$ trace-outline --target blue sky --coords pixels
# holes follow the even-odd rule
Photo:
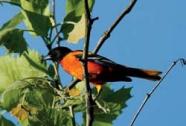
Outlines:
[[[116,62],[129,66],[144,68],[156,69],[165,72],[173,61],[179,58],[186,58],[186,16],[185,14],[186,10],[185,6],[186,4],[185,0],[145,0],[139,0],[130,14],[120,23],[98,53],[113,60]],[[185,107],[186,103],[185,91],[186,87],[186,66],[183,68],[179,63],[163,82],[147,104],[134,125],[139,126],[182,126],[186,125],[185,117],[186,111]],[[115,1],[107,0],[96,1],[92,16],[99,16],[99,20],[94,23],[92,33],[90,48],[94,48],[99,38],[103,33],[111,24],[123,9],[128,4],[128,0],[119,0]],[[128,102],[128,106],[123,113],[114,123],[115,126],[126,125],[130,123],[132,117],[137,110],[139,106],[146,94],[148,92],[152,89],[155,83],[153,82],[134,78],[132,83],[128,84],[123,82],[117,83],[113,83],[113,88],[118,89],[124,85],[128,87],[133,87],[132,93],[133,97]],[[5,5],[0,7],[0,25],[15,14],[17,8]],[[30,47],[34,48],[43,54],[46,54],[46,49],[40,48],[44,46],[39,38],[31,39],[31,37],[27,37],[27,40],[30,41]],[[57,7],[58,17],[64,14],[63,1],[57,0]],[[81,49],[82,42],[78,45],[71,45],[67,44],[68,47]],[[58,18],[59,22],[62,18]],[[68,82],[66,78],[65,82]]]

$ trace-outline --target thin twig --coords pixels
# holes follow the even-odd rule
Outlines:
[[[82,60],[83,60],[82,64],[83,62],[84,74],[85,83],[86,97],[85,95],[86,99],[85,98],[86,102],[86,126],[92,126],[93,122],[94,115],[92,114],[94,114],[93,105],[94,102],[93,101],[91,89],[89,83],[89,76],[88,71],[87,62],[89,47],[90,35],[92,23],[90,12],[88,4],[88,0],[84,0],[85,16],[85,27],[86,25],[85,32],[85,39],[83,53]]]
[[[104,33],[100,38],[94,50],[93,49],[93,53],[95,53],[96,54],[99,50],[103,44],[110,36],[112,32],[120,22],[132,9],[137,1],[138,0],[131,0],[130,3],[127,8],[125,8],[123,12],[121,14],[114,22],[109,29],[105,32]]]
[[[69,109],[72,120],[72,126],[76,126],[75,118],[74,113],[73,106],[69,106]]]
[[[165,78],[174,67],[180,60],[181,64],[183,61],[186,61],[182,59],[184,58],[181,58],[177,60],[172,63],[167,71],[164,75],[157,83],[149,93],[147,93],[139,108],[136,113],[133,117],[133,118],[129,126],[133,126],[136,120],[146,104],[150,98],[151,96],[157,89]]]
[[[50,39],[49,41],[48,38],[41,36],[41,37],[43,40],[46,46],[49,51],[51,50],[51,44],[49,44]]]
[[[52,40],[51,43],[54,43],[56,41],[57,37],[58,39],[62,37],[60,37],[61,31],[58,31]],[[58,42],[57,44],[59,44]]]

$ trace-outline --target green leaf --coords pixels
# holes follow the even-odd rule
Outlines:
[[[63,23],[61,31],[63,32],[64,38],[65,40],[66,38],[68,42],[73,43],[77,43],[80,39],[84,38],[85,34],[85,13],[84,4],[84,0],[67,0],[66,3],[66,15],[64,19],[64,23]],[[89,0],[89,6],[90,10],[92,10],[95,0]]]
[[[67,21],[72,22],[76,22],[76,23],[80,21],[81,17],[82,16],[75,16],[75,11],[72,11],[66,15],[64,19],[64,22],[69,22]]]
[[[131,97],[130,93],[131,89],[132,88],[122,88],[116,91],[111,90],[111,89],[107,87],[105,88],[104,88],[102,93],[98,100],[100,103],[104,108],[109,110],[110,111],[106,113],[99,109],[100,108],[95,108],[95,117],[94,126],[103,126],[101,125],[108,126],[112,126],[112,122],[121,114],[123,109],[128,106],[126,104],[126,103]]]
[[[22,13],[23,14],[25,19],[24,22],[28,29],[28,30],[32,31],[30,33],[33,35],[37,35],[46,36],[49,29],[52,25],[50,21],[50,12],[49,7],[48,0],[28,0],[30,1],[24,0],[19,0],[21,1]]]
[[[29,111],[33,114],[34,112],[32,113],[32,110],[36,111],[43,108],[50,106],[52,106],[53,100],[55,95],[56,95],[53,89],[50,85],[50,83],[46,78],[42,78],[34,77],[33,78],[23,79],[25,80],[15,82],[6,89],[2,94],[0,102],[1,108],[5,109],[9,111],[19,105],[22,105],[25,110],[31,110]]]
[[[12,52],[17,53],[22,53],[27,50],[27,45],[26,41],[23,36],[23,32],[24,34],[23,30],[17,29],[5,29],[7,30],[3,30],[5,31],[1,33],[3,34],[0,34],[1,35],[2,35],[0,39],[1,43],[2,41],[1,45],[2,44],[7,48],[10,53]]]
[[[1,45],[5,46],[8,50],[10,52],[19,53],[23,53],[23,51],[27,50],[27,45],[26,41],[23,36],[23,30],[17,29],[15,27],[22,22],[23,18],[24,18],[22,14],[20,13],[17,14],[3,25],[0,30],[0,45]]]
[[[26,41],[23,36],[23,30],[17,29],[8,28],[8,29],[1,30],[0,33],[0,45],[1,45],[5,46],[8,50],[10,52],[19,53],[23,53],[26,49],[27,51],[27,45]]]
[[[28,53],[25,53],[19,57],[15,57],[15,56],[11,54],[3,56],[0,57],[0,92],[4,90],[9,85],[15,82],[15,81],[30,77],[41,77],[49,75],[47,70],[46,65],[41,62],[41,57],[37,52],[33,51],[28,51]]]
[[[69,34],[74,28],[74,24],[68,23],[63,23],[61,28],[61,32],[63,32],[64,39],[68,39]]]
[[[31,125],[42,126],[73,126],[71,120],[71,116],[70,118],[69,112],[62,109],[54,109],[50,108],[46,108],[41,111],[39,111],[37,115],[29,120],[29,122]]]
[[[82,15],[80,21],[76,23],[74,23],[74,25],[73,30],[68,33],[68,37],[67,41],[69,41],[71,43],[77,43],[80,39],[84,38],[85,34],[86,27],[85,24],[85,15]]]
[[[16,82],[3,92],[1,99],[0,105],[2,106],[0,107],[9,111],[15,116],[16,116],[21,124],[28,124],[29,122],[28,123],[29,118],[30,118],[36,114],[41,110],[47,107],[52,106],[54,95],[55,94],[53,88],[49,85],[49,81],[44,78],[35,78],[31,79],[26,79],[23,81],[18,81]],[[29,116],[32,115],[31,117]]]
[[[51,26],[50,18],[47,16],[42,15],[35,13],[27,11],[22,11],[22,15],[23,14],[25,18],[24,22],[28,29],[32,35],[37,35],[46,36],[48,31]]]
[[[20,12],[17,14],[3,25],[0,30],[1,31],[4,29],[9,28],[13,28],[17,26],[18,24],[22,22],[24,18],[22,14]]]
[[[54,78],[55,76],[55,70],[54,66],[50,64],[48,68],[48,73],[50,77]]]

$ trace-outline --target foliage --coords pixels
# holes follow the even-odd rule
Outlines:
[[[3,56],[0,57],[0,91],[2,91],[8,87],[8,86],[12,84],[16,81],[21,80],[25,78],[38,77],[43,77],[48,75],[48,72],[47,67],[45,64],[41,63],[41,57],[37,52],[33,51],[28,51],[28,54],[26,51],[23,55],[19,56],[11,55],[11,54]]]
[[[51,2],[48,0],[9,0],[5,3],[9,3],[13,6],[20,8],[20,11],[0,28],[0,45],[7,49],[8,53],[0,57],[0,94],[1,92],[0,101],[0,109],[7,111],[14,115],[22,126],[35,125],[44,126],[48,125],[53,126],[58,126],[62,125],[69,126],[73,126],[73,116],[71,115],[69,107],[73,107],[74,113],[81,112],[85,116],[85,92],[84,88],[85,82],[83,81],[78,83],[75,88],[68,90],[65,88],[60,89],[54,88],[58,85],[60,85],[55,63],[48,65],[42,59],[41,54],[28,48],[29,44],[26,40],[24,34],[28,32],[33,37],[41,37],[49,51],[52,44],[61,40],[65,40],[70,43],[78,43],[81,39],[85,37],[85,18],[84,0],[66,0],[66,14],[62,23],[56,23],[55,15],[52,13],[51,6]],[[123,109],[127,106],[126,103],[131,97],[130,92],[132,88],[124,88],[114,91],[110,87],[106,86],[97,101],[94,107],[95,109],[95,117],[94,126],[111,126],[113,121],[121,114]],[[0,126],[13,126],[14,124],[5,118],[1,112],[0,117]],[[89,7],[92,11],[95,1],[95,0],[89,0]],[[1,0],[0,3],[4,4]]]
[[[65,39],[72,43],[76,43],[85,36],[85,17],[84,13],[85,13],[84,5],[84,1],[82,0],[76,1],[78,0],[68,0],[66,3],[66,17],[64,18],[64,22],[61,29],[64,34]],[[95,1],[93,0],[89,0],[89,4],[90,9],[92,9]]]
[[[97,108],[95,111],[95,120],[94,125],[97,126],[102,126],[100,125],[108,126],[112,126],[112,122],[122,113],[122,109],[126,107],[127,107],[126,103],[131,97],[130,93],[131,89],[132,88],[124,88],[124,87],[116,91],[114,91],[108,87],[105,87],[98,101],[104,105],[103,107],[108,109],[109,111],[108,113],[100,112],[101,111]]]

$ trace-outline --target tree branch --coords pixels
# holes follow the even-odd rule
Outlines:
[[[103,44],[110,36],[112,32],[120,22],[132,9],[137,1],[138,0],[131,0],[130,3],[127,8],[125,8],[123,12],[121,14],[114,22],[109,29],[105,32],[104,33],[100,38],[94,50],[93,49],[93,53],[95,53],[96,54],[99,50]]]
[[[185,59],[181,58],[173,62],[170,66],[170,67],[164,75],[153,88],[150,92],[146,94],[146,96],[142,102],[140,106],[135,115],[134,115],[132,120],[129,126],[133,126],[136,120],[146,104],[152,95],[157,89],[165,78],[174,67],[179,61],[184,65],[186,65],[185,62],[186,64],[185,60],[186,61]]]
[[[91,90],[89,83],[89,77],[87,64],[87,60],[89,48],[90,33],[91,31],[92,22],[89,8],[88,4],[88,0],[84,0],[85,16],[85,24],[86,28],[85,29],[85,39],[83,53],[82,59],[83,61],[84,75],[86,90],[86,97],[85,95],[86,99],[85,98],[86,102],[86,126],[92,126],[93,122],[94,115],[93,114],[94,110],[93,109],[93,100]]]
[[[138,0],[131,0],[131,1],[128,7],[124,9],[124,10],[119,17],[115,20],[111,26],[100,38],[94,50],[93,51],[94,54],[98,54],[97,53],[105,41],[109,38],[111,33],[120,22],[132,9],[137,1]],[[98,17],[95,18],[90,20],[93,24],[93,21],[98,20]],[[90,19],[90,14],[89,17]],[[74,83],[73,86],[75,85]]]

